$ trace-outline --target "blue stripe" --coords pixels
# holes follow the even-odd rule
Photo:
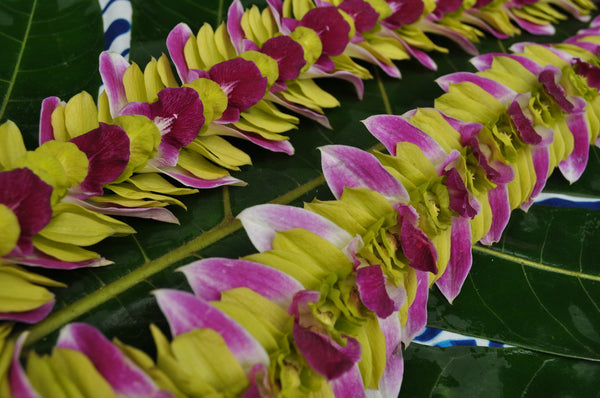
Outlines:
[[[558,198],[553,198],[549,199],[546,199],[540,202],[536,202],[536,204],[540,205],[558,207],[571,207],[591,209],[600,209],[600,201],[593,201],[593,200],[582,202],[584,201],[572,201],[564,199]]]
[[[424,342],[431,340],[438,336],[442,331],[438,329],[429,328],[425,328],[421,334],[414,338],[415,341]]]
[[[106,5],[102,10],[102,14],[103,13],[109,8],[111,4],[117,1],[120,1],[118,0],[109,0],[109,1]]]
[[[124,19],[120,18],[113,21],[110,25],[105,31],[105,49],[108,50],[110,46],[115,39],[117,37],[124,33],[128,32],[131,28],[130,22]]]

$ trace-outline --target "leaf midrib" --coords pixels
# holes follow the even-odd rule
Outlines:
[[[30,32],[31,27],[33,23],[33,19],[37,5],[37,0],[33,0],[32,6],[29,17],[26,27],[23,39],[21,42],[21,46],[12,76],[9,82],[9,85],[0,108],[0,120],[2,120],[7,106],[9,101],[20,69],[20,65],[26,48]]]
[[[510,254],[496,250],[477,245],[473,246],[473,252],[478,252],[512,262],[543,271],[567,276],[579,279],[583,279],[600,282],[600,275],[592,275],[581,272],[567,270],[553,266],[530,260]]]

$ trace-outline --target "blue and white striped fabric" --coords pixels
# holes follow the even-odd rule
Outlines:
[[[98,0],[102,9],[105,35],[105,50],[114,51],[128,58],[130,50],[132,10],[130,0]],[[440,347],[466,346],[508,347],[507,345],[487,340],[465,336],[454,333],[431,328],[426,328],[415,338],[415,342],[421,344]],[[536,199],[536,203],[540,205],[578,207],[600,209],[600,200],[592,198],[581,197],[558,194],[541,193]]]
[[[102,10],[104,31],[105,33],[105,50],[117,52],[127,59],[130,51],[132,10],[130,0],[99,0],[100,6]]]

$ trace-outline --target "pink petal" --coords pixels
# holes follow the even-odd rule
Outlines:
[[[180,23],[176,27],[172,29],[167,38],[166,43],[169,54],[171,59],[174,63],[181,81],[185,84],[192,81],[188,78],[189,68],[185,59],[184,50],[185,45],[189,39],[193,34],[188,25],[184,23]]]
[[[450,260],[443,274],[436,282],[438,287],[447,300],[451,303],[459,293],[472,265],[471,236],[470,220],[463,217],[452,217],[451,250]]]
[[[266,99],[270,100],[291,110],[299,114],[317,122],[326,128],[330,129],[332,128],[327,117],[324,115],[306,108],[302,106],[297,105],[283,98],[272,93],[267,93]]]
[[[212,180],[208,180],[197,177],[181,167],[177,166],[178,167],[161,167],[160,171],[172,178],[189,187],[204,189],[208,189],[226,185],[245,185],[244,182],[234,177],[228,176]]]
[[[526,211],[533,203],[535,198],[543,189],[546,183],[549,171],[550,156],[548,147],[541,147],[537,146],[531,148],[533,165],[536,175],[536,181],[529,200],[521,205],[521,208]]]
[[[51,122],[51,116],[55,109],[59,106],[61,102],[58,97],[48,97],[43,100],[41,106],[40,118],[39,133],[39,146],[48,141],[55,139],[53,129]]]
[[[79,200],[71,197],[69,201],[70,201],[89,210],[104,214],[142,218],[155,220],[168,223],[179,224],[178,220],[172,212],[165,208],[161,207],[151,207],[147,208],[137,207],[124,207],[116,204],[95,202]]]
[[[378,140],[384,144],[386,148],[392,155],[396,156],[396,144],[399,142],[409,142],[415,144],[422,150],[424,155],[435,165],[442,163],[447,155],[443,148],[430,136],[410,123],[404,118],[400,116],[390,115],[376,115],[370,117],[363,121],[369,132],[375,136]]]
[[[247,372],[257,363],[269,365],[269,358],[265,350],[255,338],[234,320],[207,302],[189,293],[181,291],[168,289],[160,289],[153,292],[158,304],[169,323],[173,337],[193,330],[203,328],[209,328],[216,331],[222,336],[232,353]]]
[[[43,268],[69,270],[86,267],[97,267],[111,264],[113,263],[102,257],[79,262],[69,262],[60,260],[54,257],[52,257],[34,248],[32,252],[18,257],[10,258],[12,257],[3,258],[2,261],[6,263],[19,264],[43,267]]]
[[[468,190],[464,182],[456,168],[453,167],[448,170],[445,170],[443,174],[447,177],[446,184],[450,198],[450,208],[456,212],[462,217],[473,218],[480,212],[480,206],[477,200]]]
[[[14,321],[32,324],[36,323],[47,317],[52,310],[55,304],[55,300],[52,300],[44,304],[39,307],[32,310],[20,312],[0,312],[0,320]]]
[[[402,383],[404,366],[403,362],[401,341],[402,333],[399,316],[391,316],[385,319],[379,319],[380,327],[384,335],[386,344],[386,367],[383,375],[379,382],[379,387],[378,392],[382,398],[393,398],[398,397]]]
[[[294,293],[304,289],[298,281],[285,273],[267,266],[249,261],[223,258],[209,258],[188,264],[180,269],[185,275],[196,296],[208,301],[220,300],[221,292],[238,287],[247,287],[283,307],[287,310],[292,301]]]
[[[512,18],[519,26],[521,28],[532,34],[539,35],[555,35],[555,29],[553,25],[549,23],[544,25],[539,25],[526,20],[522,18],[517,17],[512,13]]]
[[[240,0],[233,0],[228,10],[227,19],[227,30],[232,42],[238,53],[242,53],[242,40],[246,37],[241,26],[241,20],[244,13],[244,9],[242,4]]]
[[[481,55],[470,60],[471,63],[475,66],[477,70],[481,71],[486,70],[490,68],[495,57],[507,57],[517,61],[524,67],[532,73],[537,76],[543,70],[542,66],[529,58],[520,55],[499,53],[490,53]]]
[[[496,187],[488,191],[488,199],[492,212],[492,223],[490,229],[484,238],[479,241],[483,244],[490,245],[499,241],[504,230],[509,220],[511,211],[510,206],[507,186],[504,184],[500,184]]]
[[[80,193],[79,198],[85,198],[103,194],[103,190],[102,185],[112,182],[124,171],[129,161],[130,151],[130,141],[128,136],[122,128],[116,125],[109,125],[101,122],[99,127],[83,135],[70,139],[81,151],[85,153],[89,161],[88,173],[84,181],[78,186],[72,189],[75,194]]]
[[[416,271],[417,279],[417,289],[416,296],[408,311],[407,321],[404,327],[402,338],[402,342],[407,345],[417,336],[426,325],[427,319],[427,304],[429,289],[429,277],[427,272]]]
[[[559,167],[564,177],[571,183],[575,182],[580,178],[584,171],[588,161],[590,136],[587,121],[584,113],[579,114],[572,114],[567,117],[567,124],[574,138],[574,149],[569,155],[567,159],[560,162]]]
[[[362,303],[380,318],[386,318],[401,308],[406,299],[406,292],[402,286],[396,288],[386,283],[386,278],[383,273],[380,265],[372,265],[360,268],[356,272],[356,282]]]
[[[10,393],[17,398],[40,398],[40,395],[35,390],[29,381],[23,368],[19,360],[23,345],[27,336],[26,332],[20,335],[15,344],[12,356],[11,364],[8,377],[10,388]]]
[[[396,78],[401,78],[401,73],[399,69],[393,64],[389,64],[382,61],[378,58],[372,53],[366,49],[353,43],[349,43],[347,47],[352,56],[356,58],[359,58],[372,63],[379,67],[387,74],[391,77]]]
[[[43,229],[50,221],[52,214],[50,199],[53,189],[33,172],[29,169],[24,168],[0,172],[0,203],[6,206],[14,213],[18,220],[21,231],[17,246],[19,252],[26,254],[30,253],[33,249],[31,237]]]
[[[449,74],[436,79],[436,81],[443,90],[448,91],[450,84],[456,84],[462,82],[470,82],[475,84],[490,94],[504,104],[509,103],[517,94],[515,91],[494,80],[479,76],[473,73],[465,72],[458,72]]]
[[[136,397],[151,396],[158,392],[159,388],[147,374],[137,366],[95,328],[84,323],[75,323],[65,326],[60,332],[57,343],[57,347],[70,349],[78,351],[88,357],[98,371],[111,386],[117,395]]]
[[[119,54],[105,51],[100,54],[99,65],[99,70],[108,98],[111,115],[116,117],[120,109],[127,104],[126,92],[123,83],[123,77],[126,70],[129,66],[129,63]]]
[[[340,376],[330,381],[330,384],[335,397],[354,398],[361,398],[366,397],[364,383],[363,385],[362,377],[358,366],[356,363],[351,369]]]
[[[353,85],[359,99],[363,99],[364,89],[364,83],[362,79],[358,76],[352,73],[342,70],[330,72],[325,72],[319,69],[312,67],[306,72],[302,75],[308,78],[336,78],[347,81]],[[326,125],[325,127],[332,128]]]
[[[339,199],[345,186],[354,188],[359,187],[375,190],[381,194],[392,203],[397,203],[401,202],[406,203],[409,201],[409,196],[406,190],[399,181],[390,174],[379,162],[374,156],[369,153],[353,147],[338,145],[330,145],[319,148],[322,154],[322,166],[325,177],[330,188],[335,197]]]
[[[247,234],[258,251],[263,252],[268,250],[272,250],[272,242],[277,231],[283,231],[296,228],[303,228],[319,236],[333,244],[340,249],[346,247],[353,237],[341,227],[329,220],[317,214],[301,208],[275,204],[264,204],[254,206],[246,209],[237,216],[242,222]]]
[[[523,106],[527,110],[528,100],[530,97],[529,93],[520,95],[512,101],[508,109],[508,113],[511,117],[524,142],[532,145],[536,145],[542,143],[542,137],[535,131],[533,124],[534,123],[523,111]]]

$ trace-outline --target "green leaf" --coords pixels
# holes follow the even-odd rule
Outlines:
[[[405,371],[400,397],[484,397],[488,398],[515,397],[582,397],[597,393],[600,387],[600,364],[596,363],[552,356],[517,348],[463,347],[440,348],[411,344],[405,352]]]
[[[255,252],[234,216],[249,206],[269,202],[299,205],[305,200],[332,198],[320,172],[319,146],[336,143],[371,149],[376,143],[359,121],[373,114],[389,113],[400,114],[419,106],[433,106],[433,100],[442,93],[433,80],[440,75],[457,71],[473,71],[467,54],[444,38],[433,37],[436,43],[449,47],[450,55],[433,54],[439,71],[429,71],[415,61],[398,63],[404,78],[396,81],[373,69],[375,80],[365,83],[365,98],[359,102],[349,82],[319,81],[320,86],[340,99],[341,107],[327,111],[333,130],[328,130],[306,119],[290,136],[297,153],[293,156],[272,153],[236,139],[230,141],[252,156],[253,165],[233,174],[248,183],[247,187],[218,188],[182,198],[188,209],[172,208],[182,225],[166,225],[146,220],[127,220],[139,233],[129,237],[109,239],[91,248],[116,263],[108,267],[67,271],[41,271],[69,287],[53,289],[58,301],[53,315],[28,330],[35,349],[45,350],[54,344],[56,331],[70,321],[89,322],[107,335],[152,353],[153,346],[147,325],[154,322],[165,329],[165,322],[150,291],[159,288],[189,289],[177,267],[199,258],[213,256],[234,258]],[[586,361],[561,358],[565,356],[598,359],[599,343],[593,326],[598,324],[598,266],[592,261],[599,256],[593,245],[600,233],[600,225],[593,211],[553,209],[534,206],[527,214],[516,211],[503,241],[490,249],[476,248],[473,272],[453,306],[447,305],[435,291],[430,301],[430,323],[468,334],[497,339],[555,354],[525,354],[526,350],[501,351],[480,363],[487,354],[477,349],[441,350],[433,347],[416,352],[413,344],[408,350],[405,391],[410,391],[410,383],[429,382],[430,375],[413,361],[422,356],[424,361],[446,352],[465,361],[467,370],[486,366],[515,376],[510,363],[532,364],[545,372],[544,363],[569,364],[583,384],[599,379]],[[15,26],[0,33],[0,51],[6,60],[0,68],[0,91],[5,99],[0,118],[16,120],[25,132],[30,145],[35,143],[40,99],[51,94],[65,99],[85,88],[93,92],[98,82],[97,61],[102,41],[100,13],[95,2],[71,0],[57,15],[54,2],[11,0],[0,3],[0,22],[6,14],[15,17]],[[211,2],[133,0],[132,59],[142,65],[165,50],[166,35],[177,22],[186,22],[195,31],[206,21],[214,25],[225,18],[229,1]],[[571,20],[561,25],[557,37],[523,36],[502,42],[486,38],[478,45],[482,52],[503,51],[515,41],[560,41],[585,25]],[[582,192],[597,195],[598,151],[592,152],[595,165],[583,178]],[[480,383],[479,372],[457,373],[460,383]],[[576,189],[554,177],[548,186],[560,193]],[[482,291],[499,316],[495,316],[477,300]],[[500,379],[509,392],[512,377]],[[13,37],[29,39],[17,46]],[[531,382],[529,391],[535,392],[538,385]],[[459,362],[439,359],[435,363]],[[443,380],[446,386],[454,382]]]
[[[0,123],[10,119],[19,126],[23,133],[27,147],[31,149],[38,145],[38,126],[41,101],[48,96],[59,96],[63,101],[82,90],[89,91],[92,95],[96,95],[100,82],[98,71],[98,56],[104,45],[100,5],[95,1],[77,0],[68,0],[59,2],[38,0],[5,0],[0,3],[0,46],[2,57],[0,65]]]

